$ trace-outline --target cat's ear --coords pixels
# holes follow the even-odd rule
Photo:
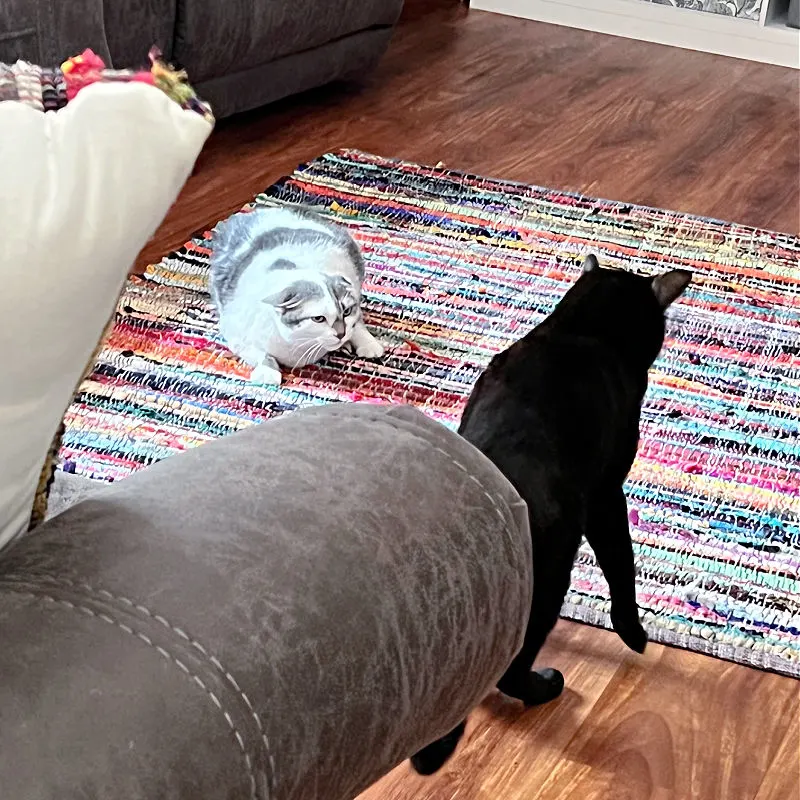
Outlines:
[[[262,298],[262,303],[272,306],[277,310],[283,313],[294,308],[302,303],[303,299],[293,283],[277,292]]]
[[[688,286],[692,277],[692,272],[685,270],[673,270],[653,278],[651,283],[652,289],[658,302],[662,309],[665,309],[679,297]]]
[[[217,224],[213,230],[211,244],[213,253],[218,257],[230,256],[237,251],[249,246],[254,230],[254,223],[257,217],[252,216],[258,212],[239,212]]]
[[[584,274],[600,269],[600,265],[597,257],[593,254],[588,254],[584,259],[582,263],[582,273]]]
[[[351,281],[346,277],[342,275],[328,275],[327,278],[329,285],[336,288],[351,289],[353,285]]]
[[[344,276],[337,275],[335,276],[327,276],[328,284],[335,297],[336,297],[341,301],[347,296],[353,294],[353,285],[351,281]]]

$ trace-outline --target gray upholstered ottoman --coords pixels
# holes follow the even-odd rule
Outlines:
[[[501,675],[521,643],[531,600],[530,546],[524,504],[497,470],[465,441],[410,408],[341,405],[299,412],[166,461],[67,510],[0,555],[0,797],[18,800],[153,800],[180,799],[341,800],[351,798],[400,761],[455,726]]]

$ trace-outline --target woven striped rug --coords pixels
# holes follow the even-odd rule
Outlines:
[[[291,373],[280,389],[249,385],[246,370],[220,343],[206,287],[210,233],[200,236],[129,282],[119,304],[116,325],[94,371],[68,411],[61,456],[63,470],[110,481],[185,449],[305,405],[358,400],[412,403],[447,426],[455,427],[470,388],[489,359],[545,316],[578,275],[580,255],[591,249],[605,264],[650,273],[681,265],[696,272],[692,288],[672,309],[666,348],[653,370],[643,415],[641,448],[627,487],[639,570],[639,601],[650,638],[786,674],[800,675],[800,272],[800,241],[796,237],[716,221],[473,176],[346,151],[323,156],[267,190],[257,204],[305,203],[352,230],[369,264],[365,288],[367,322],[389,348],[380,364],[333,355],[320,364]],[[564,616],[607,626],[607,587],[589,549],[583,548],[576,564]]]

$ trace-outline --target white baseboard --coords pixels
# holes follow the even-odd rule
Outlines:
[[[635,0],[472,0],[471,8],[630,38],[800,69],[800,31],[783,26],[764,26],[758,22]]]

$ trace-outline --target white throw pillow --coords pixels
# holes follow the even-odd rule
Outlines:
[[[158,89],[141,83],[98,83],[85,88],[61,111],[46,114],[16,102],[0,102],[0,548],[26,530],[43,462],[65,410],[110,317],[129,270],[142,247],[154,233],[182,187],[213,125],[199,114],[183,109]]]

